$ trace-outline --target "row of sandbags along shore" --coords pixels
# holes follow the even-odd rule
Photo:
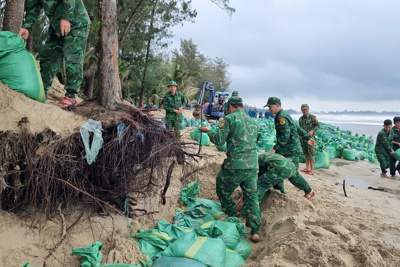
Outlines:
[[[315,158],[315,169],[322,168],[329,168],[331,159],[338,158],[342,158],[350,161],[361,160],[368,160],[373,163],[378,163],[375,153],[375,143],[372,136],[360,135],[358,133],[352,134],[352,131],[343,130],[329,124],[319,122],[319,130],[316,131],[315,136],[316,145],[315,146],[316,151]],[[263,150],[268,151],[276,144],[276,134],[274,120],[272,119],[257,118],[256,121],[259,129],[257,143],[257,149],[259,152]],[[208,146],[210,145],[210,141],[206,133],[202,133],[197,129],[201,124],[199,120],[184,118],[183,124],[195,122],[195,126],[189,126],[192,127],[196,127],[190,134],[193,139],[200,143],[200,135],[202,145]],[[219,120],[210,125],[204,119],[202,124],[204,124],[213,129],[217,129],[220,123]],[[305,160],[304,154],[301,152],[299,162],[304,164]],[[226,144],[222,146],[217,146],[217,150],[226,151]],[[302,151],[299,141],[298,145],[300,150]]]

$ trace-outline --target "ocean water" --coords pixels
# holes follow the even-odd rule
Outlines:
[[[353,135],[356,133],[360,134],[364,134],[367,136],[371,136],[375,139],[378,133],[383,127],[383,121],[387,119],[393,120],[393,116],[400,116],[400,112],[399,114],[377,115],[346,115],[324,114],[314,114],[318,119],[319,122],[327,123],[331,125],[339,127],[342,130],[347,130],[351,131]],[[291,117],[297,120],[303,115],[301,114],[293,114]]]

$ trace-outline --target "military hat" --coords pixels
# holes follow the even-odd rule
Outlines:
[[[243,105],[243,102],[241,98],[239,97],[231,97],[228,101],[228,105]]]
[[[275,97],[270,97],[267,102],[267,103],[264,107],[268,106],[268,107],[273,104],[277,104],[281,105],[281,102],[279,98]]]
[[[301,110],[305,109],[309,109],[309,108],[308,104],[302,104],[301,106]]]
[[[236,96],[237,97],[238,96],[238,92],[237,91],[233,91],[232,96]]]
[[[173,80],[172,80],[168,83],[167,87],[172,86],[178,86],[176,82]]]

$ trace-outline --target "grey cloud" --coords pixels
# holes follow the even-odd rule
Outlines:
[[[400,17],[397,12],[400,8],[400,1],[362,0],[289,1],[281,0],[270,1],[262,0],[246,1],[231,1],[237,11],[230,19],[218,8],[198,3],[199,17],[196,24],[183,27],[175,32],[178,38],[193,39],[200,51],[212,57],[223,57],[225,62],[230,65],[229,70],[232,75],[232,90],[247,88],[246,93],[252,97],[257,96],[269,97],[271,92],[277,92],[280,96],[293,98],[297,96],[312,95],[320,99],[328,99],[340,101],[384,101],[400,97],[400,76],[397,72],[400,68],[400,36],[398,28]],[[207,12],[207,18],[202,17],[203,12]]]

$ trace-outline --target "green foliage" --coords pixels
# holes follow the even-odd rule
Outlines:
[[[177,25],[182,25],[187,22],[193,22],[198,13],[192,6],[192,0],[117,0],[118,11],[119,37],[123,41],[119,43],[120,61],[119,65],[122,90],[124,98],[133,98],[137,103],[142,86],[144,86],[144,102],[158,104],[158,102],[168,90],[166,86],[167,80],[172,78],[178,82],[179,88],[188,100],[194,102],[200,89],[201,83],[205,80],[212,81],[217,91],[225,91],[229,89],[230,80],[227,71],[228,65],[220,58],[210,59],[198,51],[197,46],[190,40],[182,40],[180,50],[173,51],[172,56],[162,53],[170,44],[170,38],[172,34],[172,28]],[[84,67],[85,74],[91,71],[97,72],[98,56],[98,48],[100,44],[99,34],[101,26],[99,19],[99,10],[98,1],[92,0],[83,0],[91,21],[88,38]],[[40,50],[49,34],[49,23],[43,10],[32,30],[33,40],[33,52],[40,58]],[[235,10],[229,6],[229,0],[209,0],[231,15]],[[94,95],[98,93],[97,78],[96,73]],[[1,7],[5,7],[5,0],[0,0]],[[86,87],[83,82],[82,88]]]

